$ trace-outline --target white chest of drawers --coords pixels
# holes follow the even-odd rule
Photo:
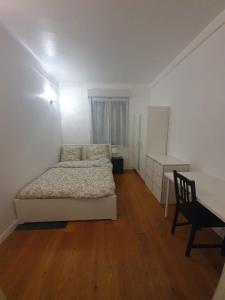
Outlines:
[[[155,197],[160,203],[165,203],[166,193],[166,182],[164,178],[164,173],[167,172],[171,172],[174,170],[185,172],[185,171],[189,171],[189,164],[181,161],[177,159],[170,156],[164,155],[152,155],[148,154],[150,155],[146,155],[146,163],[145,182],[148,187]]]

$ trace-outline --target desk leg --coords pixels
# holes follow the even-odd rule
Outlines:
[[[169,198],[170,184],[170,180],[171,179],[167,178],[167,188],[166,192],[165,207],[165,212],[164,217],[167,218],[168,216],[168,204]]]

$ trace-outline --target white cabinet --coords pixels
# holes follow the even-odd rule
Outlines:
[[[146,153],[159,154],[166,154],[167,148],[167,138],[168,132],[169,116],[170,108],[167,106],[148,106],[145,111],[140,112],[136,114],[135,119],[134,142],[134,166],[136,170],[143,179],[145,179],[145,171],[146,167],[145,162],[145,157]]]
[[[146,153],[148,153],[160,155],[165,155],[167,152],[167,142],[168,134],[169,118],[170,108],[167,106],[150,106],[146,109],[148,109],[147,116],[147,124],[146,141],[147,139],[146,148]]]
[[[167,147],[168,133],[169,121],[170,107],[164,106],[149,106],[147,109],[147,120],[146,143],[146,149],[145,176],[145,180],[146,184],[151,191],[154,195],[157,200],[161,203],[165,203],[166,191],[166,186],[164,176],[164,172],[171,172],[176,169],[178,171],[189,171],[189,164],[176,159],[170,156],[167,156]]]
[[[189,171],[189,164],[186,163],[176,159],[170,156],[164,155],[154,155],[148,154],[150,155],[146,155],[146,173],[145,180],[146,184],[157,200],[161,203],[165,203],[166,191],[166,184],[164,176],[165,171],[166,172],[171,172],[174,170],[181,171],[186,172],[184,171]]]

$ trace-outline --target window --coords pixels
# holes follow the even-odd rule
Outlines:
[[[128,144],[128,98],[100,98],[94,97],[96,98],[91,98],[91,105],[92,127],[92,137],[93,143],[100,144],[108,143],[112,145],[119,145],[124,146]]]

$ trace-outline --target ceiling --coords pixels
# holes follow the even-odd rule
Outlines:
[[[0,0],[0,21],[7,27],[38,56],[45,66],[47,71],[59,81],[68,81],[80,83],[99,83],[144,84],[152,82],[155,78],[204,27],[225,8],[225,0],[65,0]]]

